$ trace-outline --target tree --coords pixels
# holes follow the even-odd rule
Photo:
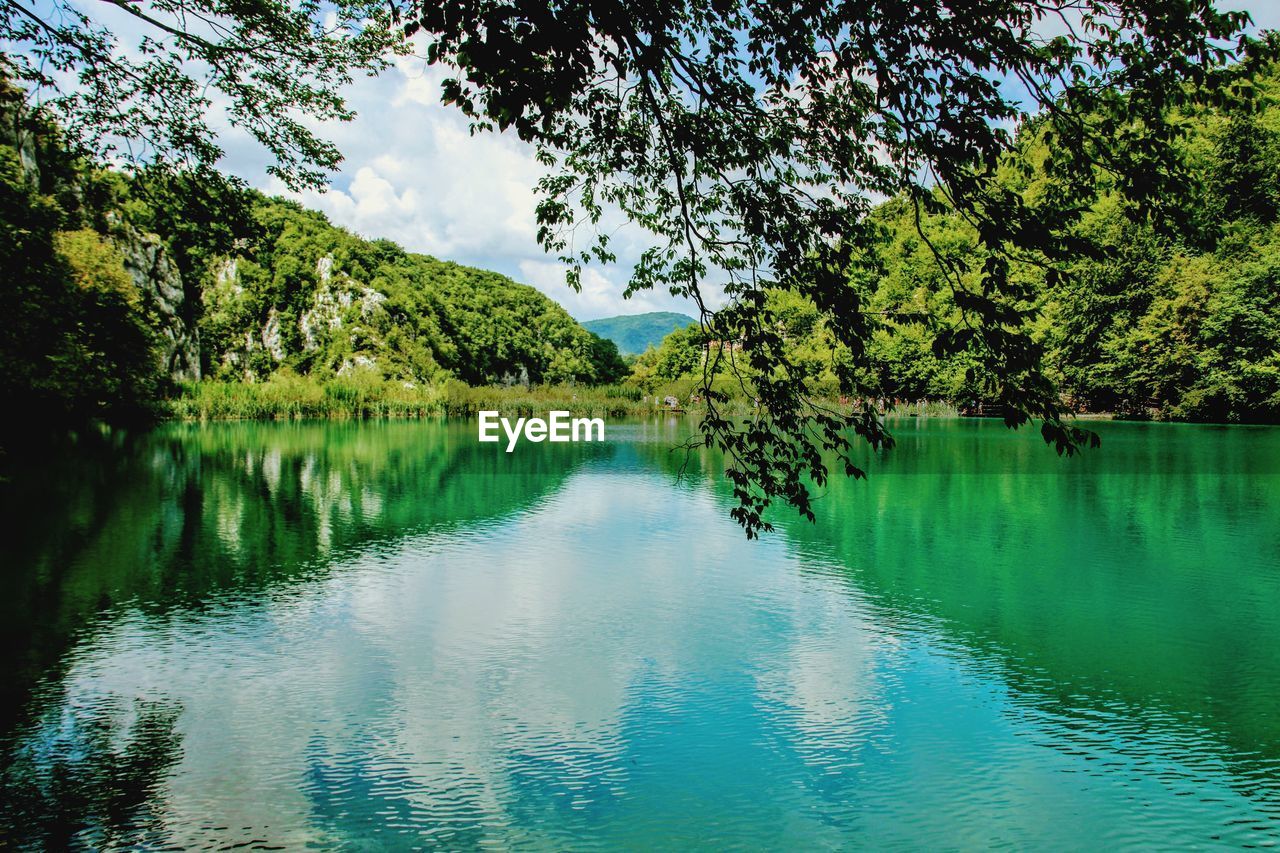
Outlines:
[[[0,282],[0,314],[6,319],[0,326],[0,392],[11,410],[22,415],[3,426],[4,431],[19,430],[25,422],[68,424],[96,417],[127,419],[145,414],[155,391],[158,359],[137,291],[124,268],[120,251],[90,229],[59,230],[67,217],[51,197],[35,191],[11,148],[0,144]]]
[[[602,384],[615,384],[622,381],[630,372],[628,367],[619,353],[617,346],[613,341],[590,332],[588,343],[590,354],[590,360],[594,370],[596,380]]]
[[[948,302],[931,317],[895,319],[932,324],[939,353],[967,353],[982,376],[983,394],[1004,404],[1010,427],[1040,419],[1044,438],[1064,454],[1097,437],[1062,422],[1056,390],[1041,368],[1041,347],[1028,331],[1039,307],[1028,282],[1009,271],[1017,258],[1041,266],[1055,279],[1070,258],[1086,250],[1072,228],[1103,182],[1127,198],[1134,218],[1163,216],[1165,199],[1182,197],[1186,178],[1178,158],[1176,108],[1248,94],[1237,82],[1277,49],[1274,41],[1245,38],[1246,14],[1216,11],[1210,0],[860,0],[782,4],[760,0],[605,0],[476,0],[466,3],[416,3],[405,31],[425,34],[427,59],[457,69],[442,91],[482,129],[510,129],[536,145],[551,174],[540,183],[540,241],[570,264],[569,283],[576,287],[583,264],[616,261],[603,220],[614,207],[654,238],[632,272],[627,292],[662,287],[698,303],[707,337],[742,349],[743,381],[761,402],[758,416],[740,421],[721,415],[710,380],[727,358],[723,345],[709,357],[701,391],[709,403],[702,442],[722,448],[739,505],[732,512],[750,536],[770,527],[761,514],[780,498],[811,519],[810,484],[825,483],[824,450],[856,477],[847,429],[879,448],[892,440],[870,406],[845,415],[815,403],[802,370],[793,366],[767,294],[790,290],[812,302],[855,367],[888,319],[867,308],[876,281],[881,230],[869,214],[876,198],[900,197],[920,215],[948,207],[972,227],[977,249],[958,254],[929,245],[945,274]],[[1047,148],[1047,182],[1037,194],[1024,194],[1002,169],[1017,139],[1011,129],[1031,119]],[[710,283],[723,285],[728,304],[713,312],[705,296]],[[858,394],[865,380],[852,368],[839,380]]]
[[[1275,135],[1265,129],[1253,114],[1232,115],[1218,145],[1216,168],[1210,177],[1210,189],[1218,198],[1222,216],[1229,219],[1250,216],[1263,223],[1273,222],[1280,211],[1280,178],[1275,167],[1280,151]]]
[[[667,334],[655,349],[651,346],[637,358],[634,374],[637,382],[646,390],[652,390],[662,383],[701,372],[705,356],[706,337],[697,325],[676,329]]]
[[[107,0],[98,8],[116,13],[109,23],[92,18],[70,0],[0,0],[0,75],[18,79],[59,118],[69,143],[80,153],[163,166],[177,165],[210,179],[217,175],[211,168],[221,155],[210,118],[224,108],[229,121],[252,134],[276,159],[270,170],[292,187],[321,184],[325,172],[341,161],[338,149],[312,132],[311,122],[352,117],[339,90],[359,72],[377,73],[404,44],[392,22],[392,8],[380,0],[235,0]],[[114,32],[132,28],[139,34],[132,44],[122,45]]]

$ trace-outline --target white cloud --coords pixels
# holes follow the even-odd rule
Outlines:
[[[347,158],[328,193],[299,193],[298,199],[331,215],[337,221],[366,236],[391,238],[414,250],[471,263],[504,263],[508,266],[537,249],[533,187],[542,173],[530,150],[511,137],[491,134],[471,136],[464,116],[438,104],[440,73],[416,74],[404,62],[380,78],[362,81],[350,88],[349,97],[360,116],[348,125],[325,127]],[[267,190],[283,191],[279,183],[268,183]]]

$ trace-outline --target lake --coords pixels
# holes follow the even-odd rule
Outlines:
[[[980,420],[895,420],[896,450],[867,462],[869,481],[835,480],[816,503],[816,525],[777,512],[778,531],[750,543],[727,515],[731,499],[714,454],[671,453],[687,425],[675,419],[609,424],[606,444],[478,444],[473,423],[303,423],[170,426],[145,434],[92,434],[24,460],[0,493],[0,624],[6,650],[0,674],[0,845],[106,847],[413,848],[888,847],[1152,847],[1280,845],[1280,429],[1101,423],[1102,450],[1063,461],[1031,433]]]

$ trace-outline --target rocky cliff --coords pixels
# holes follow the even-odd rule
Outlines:
[[[142,295],[144,304],[156,330],[163,368],[173,381],[192,381],[201,379],[201,359],[199,330],[196,320],[197,299],[189,295],[178,269],[158,235],[143,233],[129,223],[118,219],[118,225],[113,227],[111,237],[123,253],[125,269]]]
[[[118,211],[85,211],[79,169],[44,169],[41,160],[52,156],[66,161],[66,154],[56,148],[53,129],[32,117],[20,90],[0,79],[0,145],[13,148],[23,178],[31,188],[44,195],[58,197],[67,209],[67,216],[80,221],[63,223],[63,227],[78,227],[92,220],[104,224],[107,237],[119,248],[124,258],[124,266],[140,295],[149,324],[154,329],[163,372],[176,381],[200,379],[200,341],[197,323],[199,300],[185,284],[160,235],[142,232]]]

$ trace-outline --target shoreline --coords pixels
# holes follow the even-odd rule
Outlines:
[[[521,386],[474,386],[452,379],[428,386],[365,376],[341,377],[325,382],[308,377],[281,376],[263,382],[251,383],[210,380],[180,384],[178,394],[161,401],[154,417],[160,422],[412,419],[475,419],[479,411],[494,411],[505,417],[541,415],[553,410],[568,412],[571,416],[615,418],[665,416],[700,417],[707,409],[694,393],[697,383],[694,379],[674,380],[647,391],[633,385],[576,386],[565,385]],[[999,421],[1003,412],[958,406],[936,399],[900,403],[880,415],[889,418],[974,418]],[[1279,426],[1263,421],[1213,422],[1115,412],[1064,412],[1064,419],[1077,422],[1176,423],[1231,426]],[[744,417],[757,411],[751,400],[738,395],[721,407],[728,416]],[[831,411],[852,411],[848,397],[833,396],[814,398]],[[674,397],[675,407],[665,403]]]
[[[475,418],[480,411],[495,411],[504,416],[534,416],[558,409],[576,416],[605,417],[644,417],[656,415],[700,416],[707,408],[695,393],[697,382],[691,379],[671,381],[647,391],[632,385],[580,386],[471,386],[453,379],[434,386],[366,378],[325,382],[290,376],[257,383],[210,381],[181,384],[179,394],[161,401],[159,414],[162,421],[197,422],[220,420],[270,420],[402,418]],[[906,402],[882,413],[886,417],[959,417],[961,409],[943,401]],[[754,402],[739,394],[720,406],[729,416],[745,416],[757,411]],[[846,397],[814,397],[824,407],[840,411],[853,410]]]

